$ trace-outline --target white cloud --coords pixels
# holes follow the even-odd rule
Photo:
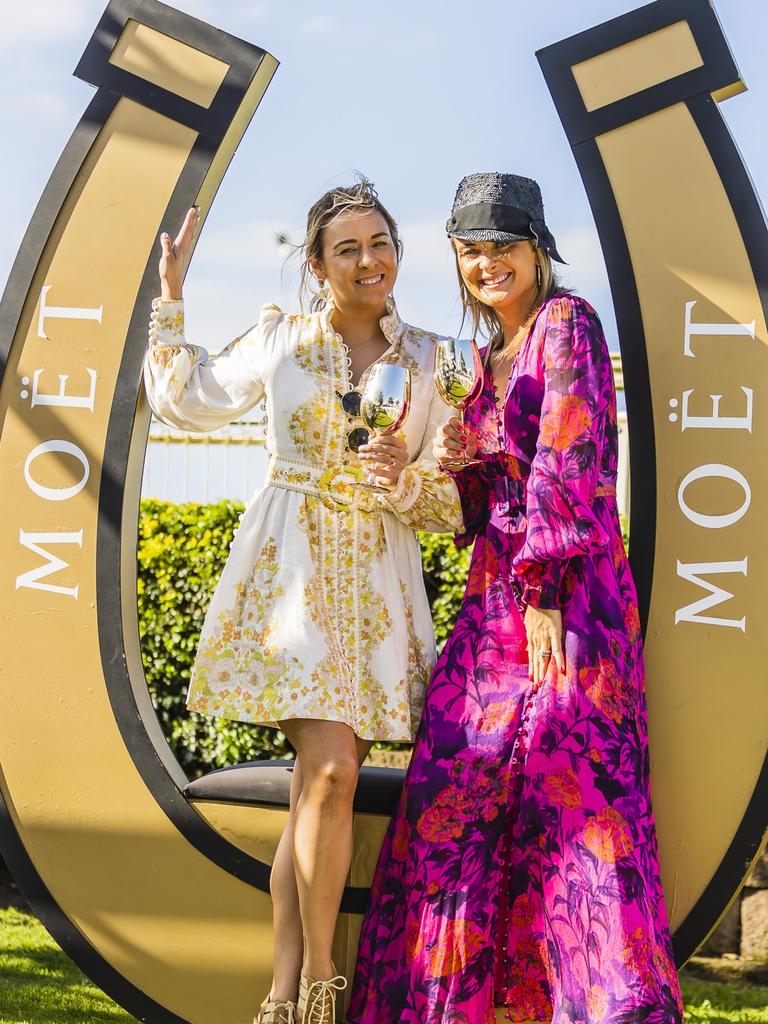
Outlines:
[[[305,19],[300,25],[300,29],[305,35],[322,37],[327,38],[333,36],[337,36],[341,34],[341,27],[336,19],[332,18],[326,14],[317,14]]]
[[[240,8],[239,15],[239,19],[244,22],[261,22],[268,18],[271,12],[267,3],[263,2],[255,2],[255,0],[250,0],[245,6]]]
[[[404,258],[396,289],[399,311],[407,321],[442,334],[453,334],[458,331],[461,319],[461,309],[453,258],[445,232],[445,219],[441,216],[417,221],[404,221],[399,224],[404,246]]]
[[[414,271],[422,275],[439,276],[446,274],[453,274],[453,260],[449,243],[445,231],[445,218],[435,217],[427,220],[401,223],[399,226],[404,245],[404,267],[410,273]]]
[[[244,268],[267,270],[280,269],[284,260],[284,254],[279,244],[278,235],[287,232],[292,241],[300,241],[298,234],[290,235],[290,229],[278,218],[261,219],[220,228],[210,232],[204,229],[196,251],[195,262],[213,270],[231,271],[236,264]]]
[[[591,226],[579,226],[558,232],[557,239],[558,249],[569,265],[560,269],[562,276],[568,284],[585,297],[604,292],[606,288],[607,278],[604,259],[596,230]]]
[[[95,27],[105,5],[94,0],[32,0],[26,3],[4,4],[2,28],[0,32],[0,49],[8,49],[20,43],[38,44],[42,42],[57,42],[66,38],[78,37],[85,41]],[[220,0],[175,0],[173,5],[185,13],[216,25],[222,22],[224,13]],[[259,0],[248,0],[246,4],[236,5],[234,13],[239,22],[246,23],[262,22],[269,14],[269,5]],[[309,21],[324,20],[320,16]]]
[[[261,219],[204,230],[191,263],[185,293],[189,299],[191,338],[214,352],[256,321],[260,307],[267,302],[275,303],[285,310],[298,309],[298,260],[290,260],[286,266],[284,252],[278,243],[277,235],[286,228],[279,218]],[[300,240],[297,232],[294,240]]]
[[[89,22],[93,17],[93,5],[86,0],[69,0],[65,3],[60,0],[35,0],[33,2],[9,5],[9,9],[4,11],[2,30],[0,34],[0,47],[7,48],[21,42],[33,44],[48,41],[57,41],[65,37],[81,34],[90,27]]]
[[[54,121],[58,123],[75,123],[80,112],[74,108],[67,98],[60,93],[48,92],[24,92],[15,98],[13,106],[13,116],[17,117],[33,119],[37,127],[43,121]]]

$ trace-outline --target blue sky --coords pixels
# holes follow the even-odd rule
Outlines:
[[[177,0],[177,7],[269,49],[282,63],[227,175],[205,227],[186,283],[190,338],[214,350],[252,323],[264,301],[295,307],[296,265],[285,267],[274,237],[278,230],[299,242],[307,208],[329,184],[349,179],[355,168],[367,173],[399,220],[407,249],[396,293],[402,315],[412,322],[445,332],[456,330],[459,319],[454,273],[443,229],[458,179],[475,170],[506,169],[537,177],[543,189],[548,221],[569,264],[565,276],[601,311],[612,348],[617,346],[605,269],[581,181],[534,55],[535,49],[641,5],[631,0],[525,0],[488,0],[482,5],[448,0],[392,0],[384,6],[337,0]],[[0,237],[0,277],[5,280],[31,214],[59,154],[90,97],[91,89],[71,74],[104,6],[103,0],[26,0],[5,11],[0,36],[0,73],[6,101],[0,107],[6,156],[0,165],[0,183],[6,199],[5,229]],[[719,0],[718,13],[749,91],[721,105],[761,195],[768,191],[768,137],[764,129],[768,99],[768,4],[745,0]]]

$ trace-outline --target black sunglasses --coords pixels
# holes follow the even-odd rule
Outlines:
[[[360,419],[362,396],[360,391],[352,390],[344,394],[337,391],[336,394],[340,401],[343,410],[350,419]],[[347,448],[356,454],[361,447],[368,443],[371,433],[364,427],[356,427],[347,434],[346,443]]]

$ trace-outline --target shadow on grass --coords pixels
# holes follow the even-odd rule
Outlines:
[[[39,922],[33,916],[13,908],[0,910],[0,1024],[115,1024],[135,1024],[135,1020],[90,982],[56,945]]]

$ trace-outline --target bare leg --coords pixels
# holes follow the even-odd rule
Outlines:
[[[276,938],[274,945],[273,982],[268,1000],[278,1002],[288,1001],[296,1002],[298,997],[299,978],[303,957],[303,933],[299,910],[298,893],[293,858],[294,829],[296,805],[302,788],[301,764],[297,758],[291,782],[289,819],[280,840],[273,863],[270,879],[270,888],[273,905],[273,933]]]
[[[296,808],[303,786],[300,757],[297,758],[291,784],[289,820],[279,842],[272,868],[270,886],[273,904],[274,966],[273,981],[268,1001],[282,1002],[287,1001],[296,1002],[298,997],[299,979],[304,955],[304,939],[300,913],[299,898],[293,854],[295,830]],[[355,738],[358,765],[362,765],[371,747],[371,743]]]
[[[293,854],[304,943],[303,974],[314,980],[329,979],[334,973],[331,957],[332,943],[340,902],[352,855],[352,805],[360,766],[372,744],[357,739],[351,728],[341,723],[298,719],[279,724],[296,750],[302,773],[302,784],[293,818]]]

